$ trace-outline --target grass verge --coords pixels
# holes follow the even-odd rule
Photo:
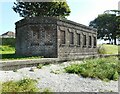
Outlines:
[[[104,45],[99,45],[98,49],[98,53],[101,54],[118,54],[118,46],[117,45],[113,45],[103,44]]]
[[[65,68],[65,71],[68,73],[74,73],[82,75],[84,77],[99,78],[99,79],[107,81],[108,80],[118,80],[120,71],[120,65],[118,65],[118,58],[116,57],[109,57],[107,58],[103,58],[91,59],[83,61],[83,63],[81,64],[73,64]]]

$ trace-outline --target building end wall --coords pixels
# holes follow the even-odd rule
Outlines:
[[[32,18],[23,19],[23,20],[17,22],[16,25],[16,53],[17,55],[32,56],[36,56],[53,57],[57,57],[57,42],[56,29],[57,31],[56,21],[55,19],[45,18],[36,17],[32,17]]]

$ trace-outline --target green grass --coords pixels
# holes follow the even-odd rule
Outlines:
[[[118,46],[117,45],[113,45],[103,44],[104,45],[99,45],[98,49],[98,53],[103,54],[118,54]]]
[[[118,80],[119,75],[120,71],[120,65],[118,65],[118,61],[117,57],[110,57],[106,58],[103,58],[91,59],[83,61],[83,63],[81,64],[73,64],[65,68],[65,71],[69,73],[75,73],[83,76],[83,77],[98,78],[102,80]]]
[[[2,83],[2,93],[9,92],[11,92],[13,94],[14,92],[14,94],[18,92],[24,92],[32,94],[34,92],[43,92],[40,94],[50,94],[50,90],[46,88],[42,90],[41,90],[36,86],[37,82],[37,80],[34,80],[29,78],[25,78],[25,79],[17,81],[10,81]]]
[[[8,45],[3,45],[1,46],[0,44],[0,52],[2,56],[2,60],[14,60],[18,59],[16,60],[21,59],[38,59],[43,57],[41,56],[21,56],[15,55],[15,47]]]
[[[3,54],[11,54],[15,53],[15,47],[11,47],[10,45],[5,45],[1,46],[0,44],[0,53]]]

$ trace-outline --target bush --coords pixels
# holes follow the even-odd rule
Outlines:
[[[83,61],[85,63],[79,64],[73,64],[65,68],[65,71],[69,73],[74,73],[82,75],[84,77],[98,78],[104,80],[118,80],[119,75],[118,74],[119,70],[118,68],[119,64],[118,66],[118,61],[117,57],[109,57],[107,58],[91,59]]]
[[[1,38],[0,40],[2,40],[2,45],[8,45],[14,47],[15,47],[15,38]]]

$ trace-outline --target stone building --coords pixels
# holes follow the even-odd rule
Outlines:
[[[86,56],[93,55],[97,54],[97,50],[96,46],[97,40],[97,34],[96,30],[87,26],[70,21],[65,19],[61,19],[53,17],[29,17],[31,18],[26,18],[19,21],[15,23],[16,25],[16,54],[19,55],[31,56],[36,55],[47,57],[56,58],[78,58],[82,56]]]

